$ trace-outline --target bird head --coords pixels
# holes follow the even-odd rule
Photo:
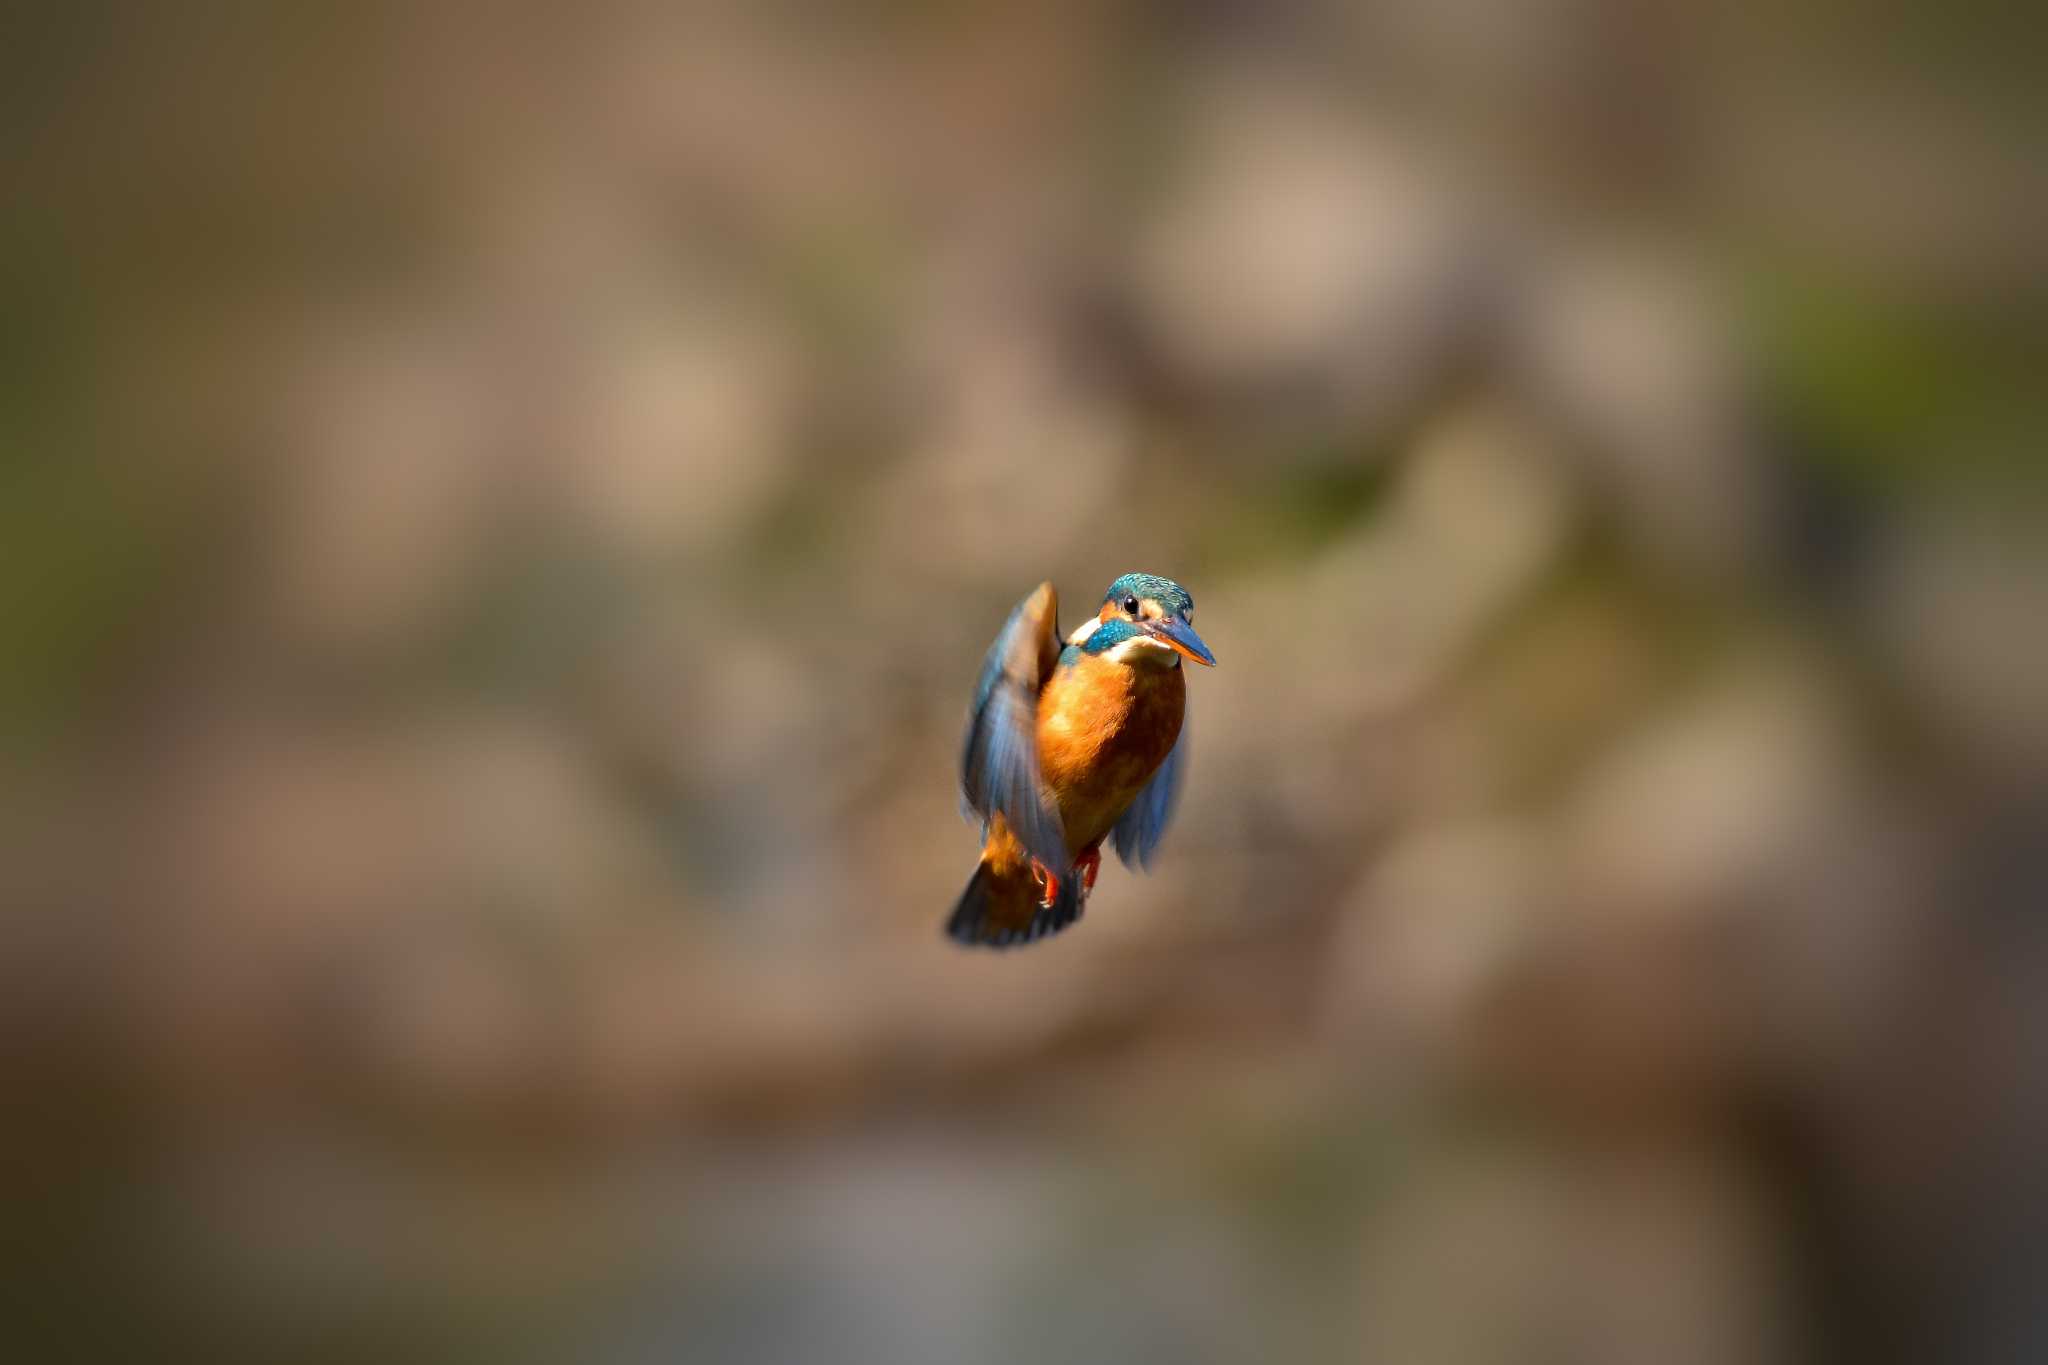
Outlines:
[[[1213,667],[1216,659],[1192,627],[1193,604],[1191,596],[1174,581],[1150,574],[1125,574],[1109,586],[1096,617],[1077,630],[1071,640],[1089,654],[1102,655],[1127,664],[1162,667],[1177,666],[1182,657]]]

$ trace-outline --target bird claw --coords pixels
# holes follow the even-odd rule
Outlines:
[[[1082,894],[1084,898],[1091,893],[1096,882],[1101,867],[1101,855],[1099,846],[1089,848],[1076,859],[1076,869],[1082,876]]]
[[[1043,864],[1034,858],[1031,864],[1032,876],[1042,889],[1040,908],[1053,908],[1058,900],[1062,880]]]
[[[1073,872],[1081,877],[1080,896],[1084,900],[1092,893],[1101,865],[1100,846],[1088,848],[1074,860]],[[1060,894],[1062,878],[1054,874],[1040,861],[1033,859],[1030,865],[1033,878],[1041,889],[1041,908],[1055,907]]]

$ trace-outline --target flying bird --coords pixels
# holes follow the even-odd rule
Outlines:
[[[1147,867],[1173,811],[1184,765],[1185,659],[1213,667],[1216,659],[1192,627],[1194,603],[1179,583],[1135,572],[1112,582],[1097,612],[1062,642],[1057,627],[1057,595],[1051,582],[1043,583],[1014,609],[986,655],[971,709],[961,766],[966,806],[984,823],[982,858],[946,925],[948,936],[961,944],[1002,947],[1039,941],[1077,921],[1098,876],[1103,840],[1110,839],[1126,867]]]

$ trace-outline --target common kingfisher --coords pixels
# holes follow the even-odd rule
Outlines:
[[[1166,578],[1133,572],[1112,582],[1095,616],[1060,641],[1055,587],[1044,582],[1014,609],[986,655],[970,714],[961,767],[966,806],[984,822],[980,863],[947,923],[948,936],[961,944],[1006,947],[1045,939],[1078,920],[1099,873],[1102,841],[1109,837],[1126,867],[1147,867],[1172,814],[1185,765],[1183,737],[1186,691],[1183,659],[1214,667],[1215,658],[1191,625],[1195,605],[1183,587]]]

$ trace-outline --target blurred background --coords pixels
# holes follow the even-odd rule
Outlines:
[[[833,5],[17,7],[7,15],[0,395],[0,1050],[10,1355],[85,1358],[861,1362],[2011,1362],[2048,1357],[2048,905],[2048,552],[2043,513],[2041,81],[2015,7],[1458,0],[965,4]],[[1191,678],[1190,784],[1154,876],[1109,868],[1079,929],[1024,953],[963,953],[938,932],[976,857],[956,799],[957,744],[980,655],[1012,603],[1051,577],[1073,625],[1129,569],[1186,583],[1222,667]]]

